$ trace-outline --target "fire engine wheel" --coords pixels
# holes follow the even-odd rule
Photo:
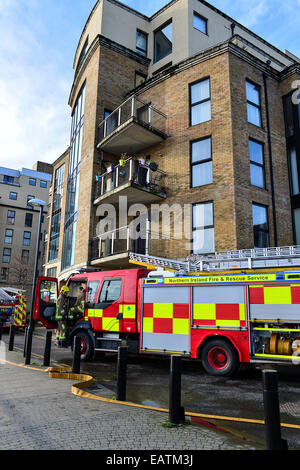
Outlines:
[[[92,340],[87,332],[83,331],[80,331],[75,335],[80,337],[81,343],[81,360],[85,362],[89,361],[92,358],[93,354],[93,345]]]
[[[205,344],[202,350],[201,358],[203,366],[207,373],[211,375],[226,377],[234,375],[238,368],[239,364],[237,353],[235,349],[231,344],[224,340],[220,339],[214,339]]]

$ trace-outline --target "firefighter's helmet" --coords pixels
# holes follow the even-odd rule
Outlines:
[[[69,293],[69,289],[68,286],[63,286],[60,291],[61,294],[64,295],[67,293]]]

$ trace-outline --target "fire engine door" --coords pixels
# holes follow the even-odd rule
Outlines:
[[[143,304],[142,321],[141,350],[146,350],[164,352],[175,352],[189,354],[191,349],[190,346],[190,309],[189,305],[190,287],[168,287],[162,286],[156,287],[143,285]]]
[[[39,277],[37,283],[35,299],[34,310],[34,320],[39,321],[48,329],[54,329],[57,327],[57,323],[55,319],[56,309],[56,304],[58,296],[58,284],[57,279],[53,278],[45,277]]]
[[[122,298],[122,279],[108,279],[108,278],[103,281],[100,292],[99,299],[94,302],[96,303],[88,302],[87,305],[87,313],[86,320],[91,321],[92,326],[95,330],[113,333],[119,333],[122,329],[122,320],[119,316],[120,306]]]

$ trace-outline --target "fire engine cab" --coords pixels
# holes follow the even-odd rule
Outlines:
[[[265,363],[298,364],[300,359],[300,247],[278,248],[276,253],[269,251],[231,252],[226,255],[209,257],[181,262],[140,255],[131,255],[132,262],[149,268],[109,271],[81,272],[70,277],[67,284],[70,290],[69,302],[72,307],[76,301],[79,286],[83,286],[86,292],[84,317],[71,320],[68,325],[69,343],[72,346],[74,335],[81,336],[82,360],[89,360],[95,352],[116,352],[121,344],[126,344],[131,353],[170,355],[174,354],[193,359],[201,359],[204,368],[208,373],[219,376],[229,376],[234,374],[241,363]],[[40,277],[38,283],[35,305],[35,320],[42,322],[46,328],[56,328],[55,315],[55,304],[58,293],[57,279]],[[153,272],[154,267],[159,269]]]

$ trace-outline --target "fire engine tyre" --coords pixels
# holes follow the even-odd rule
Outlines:
[[[214,339],[206,343],[202,349],[201,358],[203,366],[207,373],[215,376],[226,377],[233,376],[237,370],[239,366],[239,362],[237,353],[234,347],[230,343],[225,340],[219,339]]]
[[[83,330],[76,333],[77,338],[79,336],[81,340],[81,361],[85,362],[89,361],[93,357],[94,349],[92,340],[90,336],[86,331]],[[73,350],[73,346],[72,344],[72,348]]]

